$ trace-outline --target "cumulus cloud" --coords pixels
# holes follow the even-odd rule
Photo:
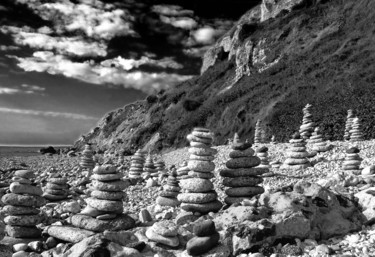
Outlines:
[[[123,57],[119,56],[118,57],[101,62],[101,65],[105,67],[120,67],[123,69],[128,71],[138,67],[145,64],[149,65],[163,68],[182,69],[183,67],[182,65],[174,61],[172,58],[168,57],[163,58],[159,60],[155,60],[150,58],[146,56],[142,56],[140,60],[121,58]]]
[[[170,24],[175,27],[184,29],[189,30],[193,29],[199,24],[193,18],[187,17],[183,17],[181,18],[177,17],[172,17],[160,16],[161,21],[165,23]]]
[[[89,37],[108,40],[116,36],[128,35],[137,36],[137,33],[132,29],[134,18],[127,10],[116,9],[114,5],[110,4],[104,4],[103,2],[94,0],[88,1],[82,1],[79,3],[73,3],[67,0],[59,0],[52,3],[44,3],[39,0],[29,1],[31,0],[16,0],[18,2],[26,4],[42,17],[43,19],[54,21],[56,31],[62,33],[65,31],[82,31]]]
[[[65,118],[69,119],[84,120],[96,120],[99,118],[80,114],[63,112],[43,111],[34,110],[22,109],[17,109],[2,107],[0,107],[0,112],[3,113],[9,113],[27,115],[43,116],[48,117]]]
[[[193,36],[196,41],[202,44],[210,44],[214,43],[215,39],[216,32],[214,28],[210,27],[203,27],[193,32]]]
[[[18,66],[26,71],[47,72],[51,74],[60,74],[83,81],[94,84],[109,84],[121,85],[127,88],[134,88],[143,91],[147,93],[151,93],[161,89],[164,89],[191,78],[191,76],[185,76],[176,74],[160,73],[153,73],[138,71],[129,72],[121,66],[129,68],[132,66],[126,63],[120,64],[121,58],[118,59],[118,64],[122,67],[117,67],[110,65],[98,65],[88,62],[74,62],[61,55],[55,55],[49,51],[38,51],[33,54],[33,57],[21,57],[11,56],[19,61]]]

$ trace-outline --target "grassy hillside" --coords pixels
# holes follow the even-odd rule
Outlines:
[[[259,51],[258,56],[265,64],[276,63],[260,73],[256,62],[249,63],[250,75],[235,80],[237,63],[234,57],[228,60],[228,52],[220,49],[216,63],[201,75],[164,92],[132,105],[133,111],[127,106],[117,114],[112,113],[110,122],[104,123],[95,132],[86,138],[104,148],[125,149],[131,151],[143,146],[153,138],[155,149],[183,146],[187,144],[185,137],[194,126],[204,126],[210,128],[216,135],[216,144],[222,144],[237,131],[242,137],[252,139],[256,120],[260,119],[266,128],[268,136],[275,135],[277,140],[285,142],[299,127],[302,120],[302,108],[308,103],[313,105],[313,118],[320,126],[325,136],[333,140],[342,140],[343,136],[346,113],[349,108],[353,108],[363,123],[363,128],[366,139],[375,137],[375,85],[374,63],[375,59],[375,12],[375,1],[367,0],[333,0],[316,3],[309,1],[290,12],[282,12],[275,18],[258,24],[250,23],[242,28],[239,39],[236,43],[238,48],[249,42],[257,47],[252,51]],[[235,28],[226,35],[235,34]],[[245,15],[239,23],[244,23]],[[121,143],[114,140],[121,139]]]

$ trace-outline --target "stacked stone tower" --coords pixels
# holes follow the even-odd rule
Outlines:
[[[209,129],[202,128],[195,128],[187,137],[190,142],[190,146],[189,150],[190,155],[188,163],[189,173],[188,177],[180,181],[180,185],[184,192],[177,197],[181,202],[181,208],[186,211],[197,212],[201,213],[216,212],[221,209],[222,203],[217,200],[217,194],[214,189],[214,184],[209,180],[214,177],[213,172],[215,168],[215,164],[212,162],[217,151],[211,147],[213,136]]]
[[[347,148],[345,159],[342,165],[343,170],[348,173],[353,173],[351,174],[359,175],[361,172],[360,166],[363,159],[359,156],[359,154],[360,150],[356,147],[352,147],[348,149]]]
[[[86,144],[81,156],[80,163],[81,168],[85,170],[88,170],[91,176],[92,170],[94,168],[95,164],[93,157],[93,150],[91,144]]]
[[[5,205],[3,210],[7,215],[4,220],[6,227],[5,229],[8,236],[15,238],[37,238],[41,236],[41,231],[35,226],[43,221],[38,208],[45,204],[45,199],[41,196],[43,192],[40,188],[33,185],[33,181],[35,178],[35,174],[28,170],[17,170],[14,174],[10,188],[10,193],[4,195],[1,200]]]
[[[323,137],[321,133],[320,134],[320,129],[317,127],[316,127],[313,134],[310,138],[309,143],[313,144],[312,145],[312,150],[318,152],[325,152],[330,150],[331,148],[331,146],[327,144],[327,142],[323,140]]]
[[[254,139],[254,143],[257,144],[262,143],[262,130],[259,118],[256,123],[255,130]]]
[[[349,109],[348,111],[347,118],[345,126],[344,140],[350,140],[350,130],[352,129],[352,125],[354,117],[354,113],[352,109]]]
[[[284,162],[284,164],[279,168],[284,169],[290,169],[297,170],[304,169],[311,166],[311,164],[307,157],[309,156],[309,154],[306,150],[306,143],[299,133],[295,133],[292,137],[293,138],[289,141],[291,146],[290,146],[286,155],[288,157]]]
[[[264,181],[260,175],[269,172],[268,168],[257,167],[262,161],[256,156],[254,156],[255,151],[251,148],[251,144],[242,142],[235,138],[232,145],[232,149],[229,155],[230,159],[226,163],[226,168],[220,171],[220,175],[225,178],[223,180],[223,185],[229,188],[225,192],[227,196],[224,200],[226,204],[231,205],[231,204],[240,203],[244,200],[249,199],[264,192],[264,188],[258,185]]]
[[[48,181],[45,188],[44,187],[44,192],[43,197],[48,200],[53,201],[58,201],[66,199],[68,195],[68,189],[69,185],[67,183],[67,179],[58,174],[51,174],[48,179]]]
[[[131,162],[129,170],[129,178],[140,178],[143,172],[144,165],[145,161],[145,157],[144,153],[140,150],[137,150],[135,154],[131,157]]]
[[[155,179],[157,179],[158,176],[158,172],[154,164],[154,162],[152,158],[151,154],[149,154],[146,159],[143,170],[144,170],[144,174],[147,178],[149,176]]]
[[[352,127],[350,131],[350,141],[353,142],[362,141],[364,140],[360,122],[358,117],[355,117],[353,120]]]
[[[256,156],[260,159],[261,163],[256,167],[263,168],[270,168],[268,157],[268,148],[264,146],[257,149],[256,150]]]
[[[303,119],[302,124],[299,131],[300,135],[303,139],[309,139],[311,135],[314,130],[315,124],[312,120],[312,118],[311,109],[312,105],[308,104],[303,108]]]
[[[179,184],[177,178],[176,179],[177,174],[176,172],[172,172],[168,177],[167,184],[163,186],[163,192],[162,190],[156,200],[156,203],[163,206],[168,206],[175,207],[180,205],[180,203],[177,199],[178,193],[179,195],[180,189]]]

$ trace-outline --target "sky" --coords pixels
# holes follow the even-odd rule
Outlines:
[[[0,5],[0,144],[34,145],[71,144],[80,136],[94,127],[105,113],[135,101],[143,99],[148,95],[173,86],[199,74],[201,58],[206,50],[233,25],[236,20],[258,1],[232,0],[219,1],[207,0],[202,1],[168,0],[124,0],[120,1],[102,0],[1,0]]]

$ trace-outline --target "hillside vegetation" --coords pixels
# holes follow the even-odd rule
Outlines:
[[[122,149],[130,153],[141,147],[150,146],[156,150],[186,146],[187,142],[185,137],[194,126],[205,126],[215,132],[216,144],[222,144],[237,131],[241,137],[252,140],[256,120],[260,119],[269,137],[275,134],[277,141],[286,141],[300,126],[302,119],[302,108],[308,103],[313,105],[313,118],[321,128],[326,138],[333,140],[343,140],[345,117],[349,108],[353,108],[362,122],[366,139],[375,137],[374,115],[375,111],[375,75],[374,71],[375,53],[375,0],[331,0],[329,1],[298,1],[288,10],[280,9],[276,17],[265,20],[259,6],[247,12],[239,21],[205,56],[203,62],[202,74],[171,89],[148,96],[145,100],[134,103],[106,115],[92,131],[76,142],[76,146],[81,146],[86,140],[96,144],[101,149]],[[278,7],[266,6],[264,1],[263,5],[270,9]]]

